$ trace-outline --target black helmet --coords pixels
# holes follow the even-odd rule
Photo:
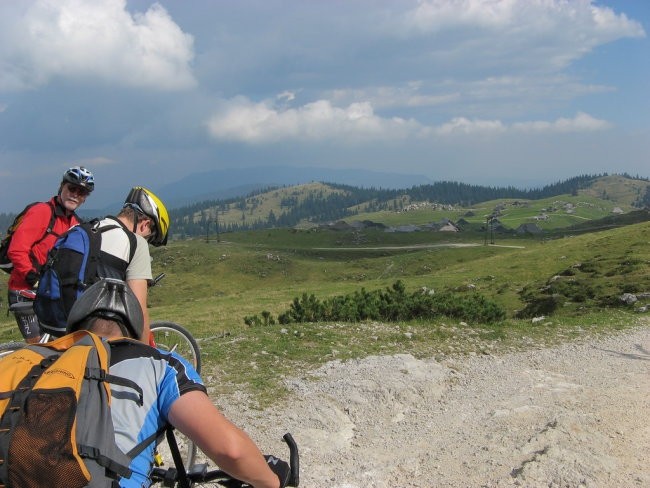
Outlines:
[[[77,185],[86,189],[90,194],[94,189],[94,177],[92,173],[83,166],[76,166],[72,167],[65,171],[62,178],[62,183],[68,183],[72,184]]]
[[[114,320],[119,323],[124,333],[130,337],[139,339],[143,331],[144,323],[142,308],[137,298],[125,282],[117,279],[109,278],[104,278],[91,286],[76,300],[69,314],[67,324],[67,333],[73,332],[80,329],[90,317],[99,317]]]

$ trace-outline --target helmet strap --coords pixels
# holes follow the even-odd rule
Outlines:
[[[120,321],[115,322],[118,324],[123,336],[126,337],[130,338],[134,338],[132,333],[130,329],[124,324]],[[138,339],[136,336],[135,338]]]
[[[137,229],[139,217],[139,213],[134,209],[133,216],[133,227],[132,231],[133,233],[137,233]]]

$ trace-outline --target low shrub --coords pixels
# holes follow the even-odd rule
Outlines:
[[[403,282],[399,279],[392,286],[382,290],[368,291],[364,288],[351,294],[341,295],[319,300],[312,294],[303,293],[301,297],[295,297],[288,310],[278,316],[278,320],[282,325],[297,322],[314,322],[333,321],[356,322],[367,320],[389,321],[405,321],[415,319],[431,319],[443,316],[472,322],[489,323],[497,322],[505,318],[505,311],[494,302],[475,292],[461,294],[450,292],[435,294],[423,293],[419,291],[408,293]]]

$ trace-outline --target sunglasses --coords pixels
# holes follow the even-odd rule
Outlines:
[[[88,195],[89,191],[85,188],[80,186],[71,184],[67,184],[67,188],[69,193],[84,197]]]
[[[144,211],[138,204],[134,203],[127,203],[123,206],[132,208],[138,215],[138,219],[146,219],[149,223],[150,233],[145,239],[150,243],[157,235],[157,229],[154,221]]]

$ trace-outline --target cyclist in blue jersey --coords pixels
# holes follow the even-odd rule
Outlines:
[[[290,476],[289,464],[275,459],[269,465],[258,448],[246,433],[227,420],[214,405],[207,395],[205,386],[195,369],[185,360],[174,353],[166,353],[134,340],[111,340],[110,373],[136,382],[144,391],[144,406],[128,399],[128,389],[120,396],[120,386],[112,385],[113,396],[111,408],[117,444],[125,453],[169,423],[193,440],[200,449],[228,474],[257,488],[284,488]],[[89,287],[75,303],[68,318],[68,333],[84,328],[110,340],[123,337],[140,338],[144,326],[142,311],[137,299],[125,282],[107,277]],[[154,442],[133,459],[130,467],[133,473],[129,479],[120,478],[120,487],[147,487],[151,482],[148,475],[153,465]]]

